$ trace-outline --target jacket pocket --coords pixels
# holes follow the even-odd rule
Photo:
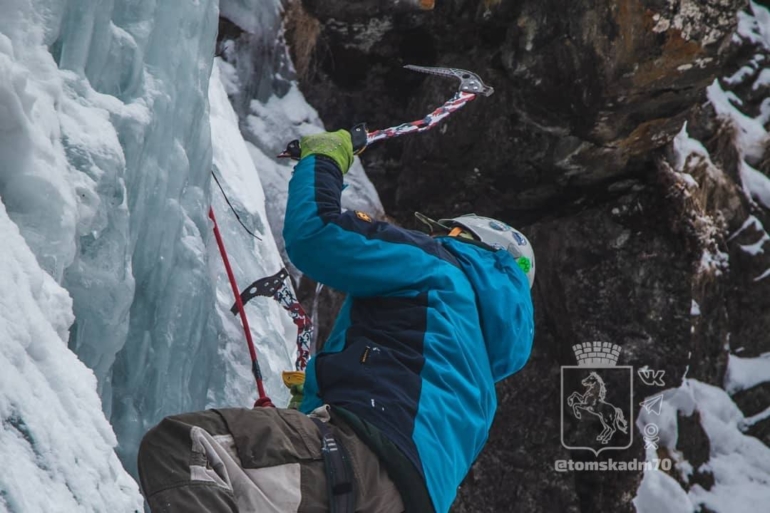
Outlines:
[[[407,417],[413,417],[416,413],[421,387],[421,378],[418,370],[422,365],[422,356],[409,352],[404,352],[376,344],[366,338],[350,344],[344,351],[325,355],[316,362],[316,374],[320,393],[324,402],[360,413],[362,409],[383,411],[395,409],[399,411],[407,412]]]
[[[349,345],[344,350],[334,353],[326,353],[318,356],[316,363],[316,379],[318,384],[319,394],[324,401],[333,404],[333,400],[346,395],[356,395],[356,391],[362,391],[371,389],[375,382],[373,365],[376,361],[379,349],[367,340],[359,340]]]

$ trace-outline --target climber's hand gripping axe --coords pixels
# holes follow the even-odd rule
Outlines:
[[[437,125],[444,119],[461,108],[479,95],[489,96],[495,92],[493,88],[484,84],[478,75],[469,71],[454,68],[434,67],[427,67],[411,65],[406,65],[405,68],[424,73],[457,78],[460,82],[459,88],[452,98],[423,118],[419,120],[380,130],[368,131],[365,123],[356,124],[350,131],[352,139],[354,154],[360,154],[371,144],[378,141],[397,137],[408,134],[423,132],[429,130]],[[294,160],[300,160],[301,150],[299,140],[294,140],[289,143],[284,151],[276,157],[281,158],[290,158]]]

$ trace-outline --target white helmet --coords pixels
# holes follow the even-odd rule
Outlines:
[[[533,249],[527,238],[519,231],[500,221],[493,219],[472,214],[468,214],[459,217],[448,219],[440,219],[438,223],[446,227],[459,226],[469,231],[481,241],[491,246],[507,250],[514,258],[519,266],[526,274],[531,288],[533,284],[535,275],[535,257]]]

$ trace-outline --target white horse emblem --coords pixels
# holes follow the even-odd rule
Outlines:
[[[582,395],[574,391],[568,398],[567,403],[572,409],[574,416],[578,419],[582,418],[581,410],[599,418],[604,429],[595,439],[606,445],[618,429],[624,434],[628,434],[628,424],[621,409],[605,401],[606,393],[606,387],[602,378],[596,372],[592,372],[580,382],[586,387],[586,392]]]

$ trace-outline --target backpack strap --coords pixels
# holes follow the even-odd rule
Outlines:
[[[355,513],[356,497],[355,480],[348,454],[340,442],[335,438],[326,424],[317,418],[310,417],[321,433],[323,442],[322,451],[327,481],[327,488],[329,496],[331,513]]]

